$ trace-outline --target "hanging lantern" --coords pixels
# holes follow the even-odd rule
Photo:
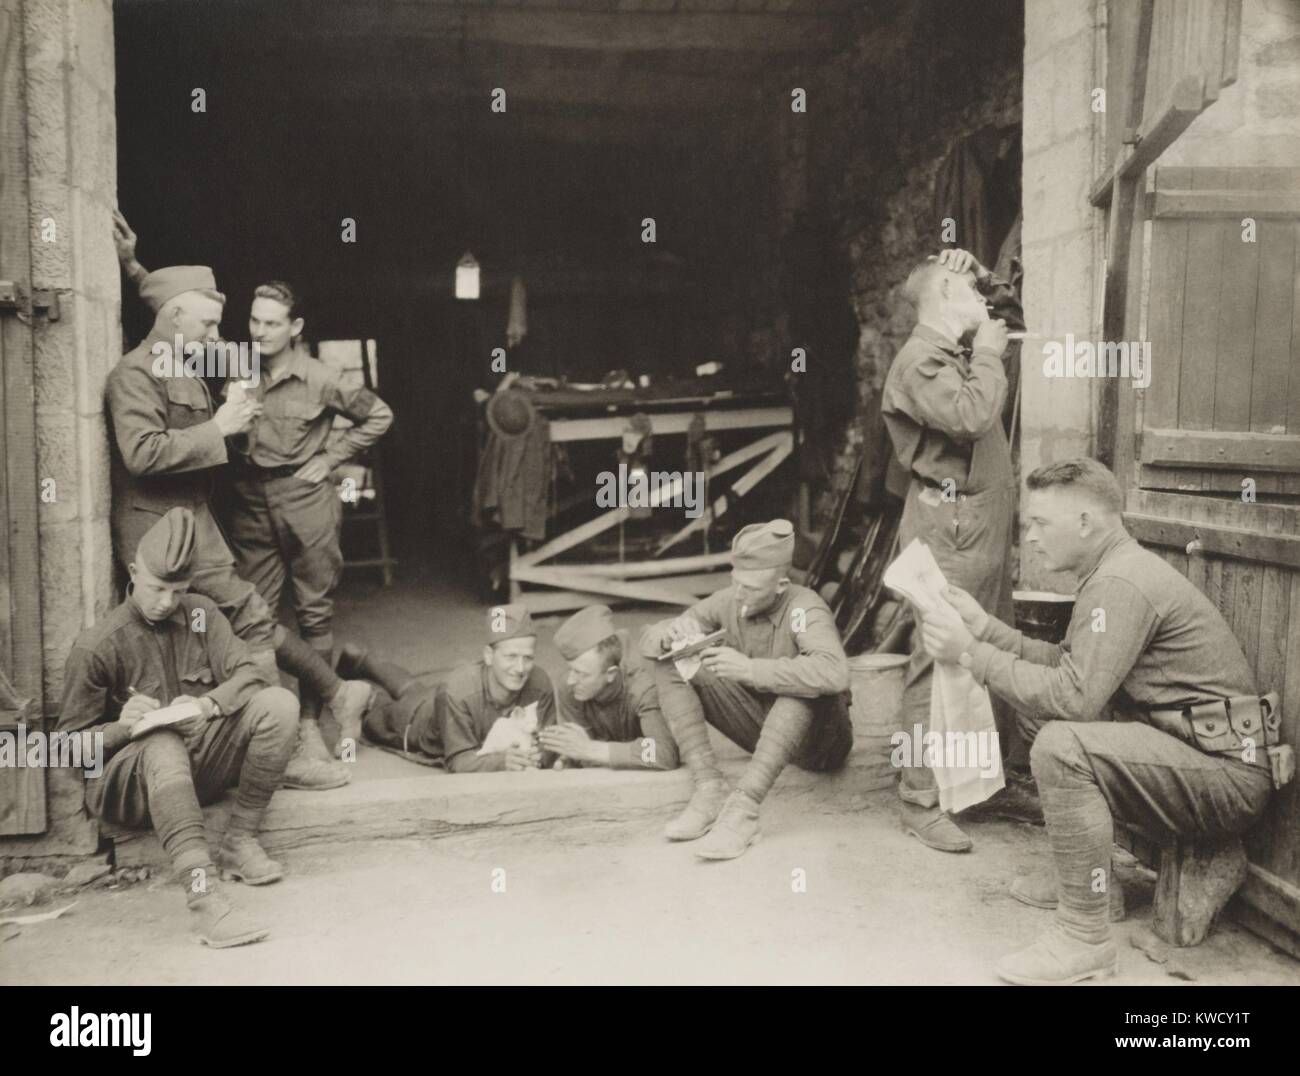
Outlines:
[[[471,252],[467,251],[457,263],[455,275],[455,297],[460,300],[477,300],[480,296],[480,267]]]

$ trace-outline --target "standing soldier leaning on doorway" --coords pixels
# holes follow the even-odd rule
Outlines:
[[[903,290],[917,307],[917,325],[890,367],[882,395],[882,411],[898,463],[909,478],[899,534],[901,547],[918,537],[930,547],[948,582],[972,593],[984,607],[1006,614],[1010,598],[1010,565],[1015,517],[1015,478],[1002,416],[1008,385],[1001,357],[1007,345],[1007,318],[1015,329],[1024,329],[1016,293],[963,250],[950,249],[926,260],[910,274]],[[933,770],[920,765],[903,769],[899,786],[903,829],[930,847],[947,852],[969,852],[972,842],[940,807]],[[906,675],[902,705],[903,727],[928,729],[934,665],[922,644],[918,626]]]
[[[155,373],[160,348],[164,356],[173,351],[176,336],[183,345],[215,343],[224,301],[210,268],[186,265],[145,273],[133,256],[135,236],[117,214],[115,236],[121,258],[156,317],[152,333],[111,370],[106,387],[113,444],[113,541],[118,560],[125,564],[149,527],[172,506],[190,507],[195,517],[195,570],[191,589],[214,600],[259,662],[272,673],[276,665],[298,679],[304,690],[328,700],[341,728],[358,728],[373,693],[367,683],[341,680],[321,655],[275,621],[275,614],[255,588],[236,573],[233,557],[210,506],[214,471],[228,460],[227,439],[248,430],[257,419],[258,402],[228,400],[215,410],[204,380],[173,369],[166,378]],[[348,767],[314,757],[310,749],[310,730],[304,730],[284,776],[285,787],[320,790],[348,783]],[[172,356],[179,367],[183,356]]]

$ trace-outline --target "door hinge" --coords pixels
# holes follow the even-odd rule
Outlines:
[[[22,295],[22,290],[14,281],[0,280],[0,313],[13,312],[26,322],[34,312],[44,311],[48,320],[57,321],[62,317],[58,292],[47,289],[36,289],[32,293],[30,302],[24,302]]]

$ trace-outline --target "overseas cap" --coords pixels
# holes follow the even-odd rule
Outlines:
[[[510,639],[537,635],[527,608],[521,603],[494,606],[489,609],[486,622],[486,645],[493,645]]]
[[[732,545],[732,559],[734,568],[744,570],[771,568],[787,568],[792,564],[794,549],[794,528],[789,520],[777,519],[768,522],[748,525],[735,535]]]
[[[572,661],[616,632],[610,609],[603,605],[593,605],[582,609],[566,620],[555,632],[554,641],[565,660]]]
[[[149,529],[140,541],[136,553],[136,561],[162,582],[175,583],[189,579],[192,574],[191,564],[195,542],[195,520],[191,510],[183,507],[173,507]]]
[[[206,266],[172,266],[150,272],[140,284],[140,297],[156,312],[169,300],[180,294],[191,291],[208,291],[219,295],[224,304],[225,296],[217,290],[213,269]]]

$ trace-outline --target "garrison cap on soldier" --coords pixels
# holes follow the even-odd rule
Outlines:
[[[215,276],[212,269],[206,266],[173,266],[159,269],[149,273],[140,284],[140,296],[155,313],[169,300],[185,292],[195,291],[211,293],[224,303],[226,297],[217,290]]]
[[[139,542],[135,562],[161,581],[171,583],[186,581],[192,576],[192,563],[195,541],[195,520],[192,510],[182,507],[173,507],[149,529]]]
[[[768,522],[752,524],[743,528],[736,534],[732,544],[732,559],[734,568],[744,570],[779,568],[787,568],[792,564],[795,544],[793,524],[786,519],[776,519]]]

